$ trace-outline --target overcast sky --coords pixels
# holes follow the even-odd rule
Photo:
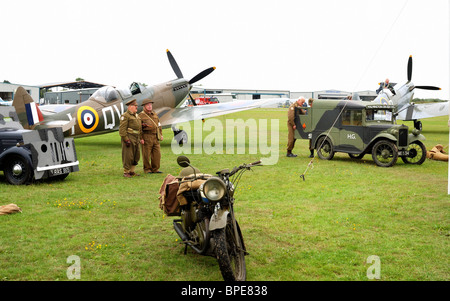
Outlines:
[[[72,81],[79,76],[89,81],[122,87],[136,81],[152,85],[176,78],[166,57],[166,49],[170,49],[187,80],[208,67],[217,66],[217,70],[197,84],[213,88],[309,91],[336,89],[347,91],[375,90],[379,82],[388,77],[393,82],[406,83],[407,59],[412,54],[414,62],[412,81],[417,85],[433,85],[441,87],[442,91],[416,91],[416,97],[434,97],[449,100],[449,0],[420,1],[416,0],[378,1],[344,0],[287,1],[245,0],[210,1],[204,0],[177,1],[111,0],[78,0],[74,1],[56,0],[15,0],[0,2],[2,37],[0,81],[7,80],[13,83],[32,85],[63,81]]]

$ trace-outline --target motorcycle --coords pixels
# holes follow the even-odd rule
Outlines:
[[[177,197],[182,199],[180,203],[180,218],[173,220],[174,229],[185,245],[184,255],[186,254],[188,245],[198,254],[216,257],[219,265],[222,276],[225,281],[246,281],[246,274],[245,255],[248,255],[240,227],[235,217],[234,206],[234,193],[243,173],[255,166],[260,165],[261,161],[248,164],[243,164],[230,170],[224,169],[217,172],[215,176],[201,173],[198,169],[192,166],[188,158],[184,156],[178,156],[177,162],[183,169],[180,174],[191,174],[179,180],[179,188],[188,187],[188,189],[178,193]]]

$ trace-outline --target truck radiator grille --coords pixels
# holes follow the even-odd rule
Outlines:
[[[399,132],[399,146],[402,147],[406,147],[408,144],[408,129],[400,129]]]

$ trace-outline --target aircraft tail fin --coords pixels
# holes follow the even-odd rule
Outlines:
[[[27,129],[32,129],[35,124],[40,122],[44,120],[42,112],[39,109],[38,104],[36,104],[32,98],[28,93],[23,87],[18,87],[15,92],[13,101],[12,105],[13,105],[19,118],[19,120],[23,127]]]

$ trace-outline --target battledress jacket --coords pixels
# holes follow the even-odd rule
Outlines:
[[[141,121],[138,115],[139,114],[133,114],[127,110],[121,117],[121,119],[119,129],[119,134],[121,137],[122,141],[126,141],[129,140],[135,143],[135,142],[139,142],[140,139],[141,141],[142,133],[142,128]]]
[[[153,111],[152,110],[149,114],[143,110],[140,114],[139,112],[139,117],[141,120],[143,124],[142,131],[143,129],[143,134],[148,135],[149,135],[153,138],[154,137],[158,137],[156,141],[161,140],[162,134],[162,128],[157,114]]]
[[[297,102],[293,102],[295,103],[291,104],[288,110],[288,120],[287,122],[290,127],[292,127],[296,124],[294,122],[295,116],[295,108],[299,107],[298,103]]]

